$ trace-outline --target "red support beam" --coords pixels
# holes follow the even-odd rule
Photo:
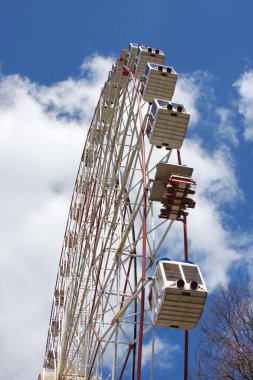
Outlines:
[[[188,380],[188,351],[189,339],[188,330],[185,330],[184,335],[184,380]]]
[[[142,223],[143,221],[143,225],[142,232],[143,230],[142,243],[142,283],[143,285],[146,277],[146,244],[147,222],[147,205],[146,182],[146,168],[144,138],[144,133],[142,132],[141,140],[142,146],[142,164],[143,186],[143,218]],[[139,335],[138,346],[138,350],[137,373],[137,380],[141,380],[141,371],[142,355],[143,333],[144,317],[145,295],[145,288],[146,287],[142,286],[141,296],[140,315]]]
[[[184,260],[187,261],[188,261],[188,247],[187,230],[187,216],[185,215],[183,216],[183,220],[184,236]]]
[[[129,346],[126,358],[125,359],[121,372],[119,378],[119,380],[122,380],[122,377],[124,373],[129,357],[131,351],[133,347],[134,346]]]
[[[128,285],[129,278],[131,267],[132,262],[133,258],[134,257],[130,257],[129,264],[126,276],[125,284],[124,287],[123,294],[120,307],[121,309],[123,306],[125,297],[125,293],[127,288],[127,283]]]
[[[185,330],[184,335],[184,380],[187,380],[188,378],[188,353],[189,339],[189,335],[188,330]],[[188,216],[184,215],[183,220],[184,238],[184,257],[185,261],[188,261],[188,247],[187,228],[187,217]]]

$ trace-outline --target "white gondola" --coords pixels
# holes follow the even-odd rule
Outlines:
[[[43,371],[42,376],[42,380],[56,380],[56,373],[55,371],[51,372],[47,371]]]
[[[80,204],[76,204],[76,203],[71,207],[70,212],[70,217],[72,220],[79,221],[81,214],[82,209],[82,205]]]
[[[46,360],[47,364],[46,367],[49,369],[55,369],[55,362],[57,358],[57,351],[55,350],[49,350],[47,356]],[[49,378],[46,379],[50,380],[49,379],[51,380],[50,376]]]
[[[195,201],[191,198],[195,193],[195,182],[191,177],[193,169],[182,165],[178,165],[161,162],[157,165],[157,169],[149,197],[149,200],[161,202],[163,206],[160,212],[159,218],[174,220],[183,220],[184,215],[187,215],[187,208],[195,208]]]
[[[55,292],[55,305],[58,306],[63,306],[64,304],[64,290],[60,289],[56,289]],[[51,355],[50,353],[49,356]]]
[[[111,82],[110,80],[112,86],[118,86],[121,88],[126,88],[128,83],[129,77],[129,73],[125,68],[121,66],[113,65],[112,69],[111,80]]]
[[[92,167],[93,163],[93,153],[92,148],[87,148],[85,151],[85,153],[83,159],[84,166],[88,168]]]
[[[140,78],[144,75],[147,64],[148,63],[155,63],[159,65],[163,65],[165,57],[163,52],[162,51],[158,49],[154,49],[150,47],[144,46],[139,46],[137,52],[135,60],[134,69],[134,71],[136,78]]]
[[[128,52],[127,50],[122,50],[120,54],[120,57],[112,67],[111,77],[110,80],[110,84],[112,87],[117,86],[121,88],[123,88],[127,87],[128,82],[129,78],[129,73],[124,67],[124,62],[126,61]]]
[[[64,277],[68,277],[70,274],[70,262],[69,257],[66,261],[65,259],[60,266],[60,276]]]
[[[42,377],[41,380],[56,380],[57,376],[55,371],[51,372],[45,371],[42,373]],[[82,376],[79,376],[72,375],[64,377],[65,380],[74,380],[72,379],[78,380],[82,380],[86,379]],[[91,380],[101,380],[101,377],[93,377],[92,375]],[[40,378],[38,379],[40,380]]]
[[[91,130],[91,142],[96,144],[99,145],[103,144],[104,139],[108,134],[108,125],[100,125],[99,128],[97,128],[93,127]]]
[[[129,49],[128,53],[126,57],[125,65],[132,71],[133,71],[135,60],[139,45],[140,46],[145,46],[143,45],[142,45],[134,43],[130,43],[129,45]]]
[[[101,121],[106,124],[110,124],[113,116],[114,110],[114,103],[112,102],[105,102],[102,108],[101,113]]]
[[[156,168],[157,168],[153,182],[149,199],[153,201],[161,202],[164,195],[165,195],[167,186],[172,175],[183,176],[188,177],[188,179],[190,179],[193,173],[193,168],[188,167],[184,165],[169,164],[165,162],[161,162],[157,164]]]
[[[73,234],[75,233],[69,232],[65,237],[65,246],[68,248],[72,248],[70,249],[74,248],[77,244],[77,236]]]
[[[59,335],[60,328],[60,324],[59,320],[55,319],[53,319],[51,323],[51,327],[50,329],[52,337],[55,338]]]
[[[177,80],[177,74],[172,67],[160,65],[152,63],[148,63],[145,70],[144,80],[143,81],[140,92],[142,93],[144,100],[148,102],[153,102],[154,98],[158,99],[171,100],[173,96]]]
[[[122,51],[121,49],[120,56],[120,57],[117,62],[118,62],[118,65],[122,65],[120,66],[124,65],[126,59],[128,55],[128,50],[123,49]]]
[[[110,82],[104,87],[103,92],[103,98],[105,102],[115,102],[118,96],[119,96],[119,92],[117,84],[113,84]]]
[[[151,111],[148,121],[147,129],[147,133],[150,143],[159,147],[165,147],[169,149],[180,149],[183,143],[186,133],[190,117],[183,105],[164,100],[155,99],[152,104]]]
[[[183,262],[171,261],[167,259],[162,259],[158,261],[155,273],[149,296],[149,300],[152,313],[153,323],[156,326],[166,328],[174,328],[190,330],[196,327],[201,317],[208,293],[199,266],[189,262]]]
[[[79,180],[78,178],[75,189],[76,193],[86,194],[85,193],[88,185],[87,181],[86,181],[82,178],[80,178]],[[84,156],[83,159],[84,161]]]

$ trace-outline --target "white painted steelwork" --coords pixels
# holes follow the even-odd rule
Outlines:
[[[56,380],[98,380],[127,378],[140,380],[142,336],[150,333],[152,341],[151,373],[154,373],[154,329],[151,312],[145,302],[145,294],[154,272],[153,264],[174,221],[159,220],[159,213],[153,204],[152,193],[152,181],[155,177],[157,162],[168,163],[171,156],[171,150],[164,152],[155,148],[148,140],[146,132],[151,106],[140,97],[141,80],[131,70],[135,55],[140,51],[137,58],[139,70],[150,55],[146,54],[147,47],[131,44],[129,58],[124,50],[109,74],[101,93],[87,136],[76,180],[67,223],[58,272],[50,320],[44,363],[44,374],[54,374]],[[161,61],[165,58],[161,51],[152,53]]]

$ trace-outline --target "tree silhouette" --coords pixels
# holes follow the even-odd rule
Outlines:
[[[193,380],[239,380],[244,379],[249,380],[253,380],[253,283],[249,281],[240,282],[226,288],[220,285],[217,294],[208,311],[207,316],[201,323],[201,332],[198,346],[195,356],[195,366],[190,375],[189,378]]]

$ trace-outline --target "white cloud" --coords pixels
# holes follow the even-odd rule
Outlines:
[[[217,109],[217,116],[218,114],[220,120],[217,131],[220,138],[221,138],[228,143],[235,145],[233,146],[238,146],[239,142],[237,135],[237,130],[233,122],[233,114],[232,110],[227,108],[222,107]]]
[[[216,204],[221,204],[224,202],[229,202],[233,201],[235,197],[241,198],[242,194],[237,184],[234,163],[229,151],[224,146],[214,149],[213,152],[209,152],[205,149],[202,140],[192,140],[186,139],[182,152],[183,162],[193,167],[194,169],[194,176],[198,183],[197,190],[197,194],[202,194],[207,197],[212,196],[212,201]]]
[[[192,125],[196,125],[199,120],[200,116],[200,112],[199,103],[204,94],[203,90],[206,85],[208,78],[208,74],[203,72],[197,72],[192,73],[188,74],[179,74],[178,80],[173,98],[173,101],[184,105],[188,113],[190,113],[190,120]]]
[[[154,348],[155,361],[154,359],[155,367],[157,364],[160,368],[161,367],[163,366],[168,368],[173,366],[172,363],[174,354],[180,350],[180,349],[179,345],[175,344],[174,345],[169,342],[164,340],[156,335],[155,339]],[[150,365],[152,350],[152,340],[149,341],[149,342],[143,345],[142,356],[142,363],[145,367],[145,365]]]
[[[239,94],[238,107],[239,112],[243,117],[245,127],[244,136],[246,140],[253,140],[253,70],[249,70],[251,71],[244,72],[240,77],[234,84]]]
[[[63,235],[74,182],[87,129],[102,86],[111,64],[110,58],[94,56],[90,60],[86,60],[85,69],[89,71],[89,79],[69,79],[48,87],[39,85],[17,75],[1,77],[0,88],[0,163],[1,185],[0,193],[1,211],[0,229],[1,253],[0,261],[1,269],[0,285],[1,299],[0,325],[2,341],[0,352],[4,365],[0,369],[0,378],[22,379],[35,378],[41,370],[53,292]],[[101,74],[97,68],[99,64]]]
[[[184,163],[194,168],[193,179],[197,181],[196,193],[194,197],[196,201],[196,208],[189,211],[189,221],[188,225],[190,242],[189,255],[190,259],[199,265],[204,273],[206,282],[209,290],[213,290],[219,281],[225,284],[229,281],[228,273],[232,266],[239,261],[242,256],[242,252],[238,248],[238,240],[233,239],[233,231],[230,230],[226,222],[226,215],[224,209],[225,204],[232,205],[236,201],[243,201],[243,195],[237,184],[236,176],[233,161],[228,150],[219,148],[210,153],[205,150],[201,141],[191,140],[186,140],[183,151],[183,163]],[[176,240],[182,235],[181,230],[174,235]]]
[[[112,57],[104,57],[97,54],[93,55],[85,58],[81,66],[81,70],[83,74],[87,74],[85,75],[93,88],[92,83],[94,84],[94,80],[98,85],[98,82],[103,82],[106,78],[108,76],[108,72],[111,68],[112,65],[116,58]]]

